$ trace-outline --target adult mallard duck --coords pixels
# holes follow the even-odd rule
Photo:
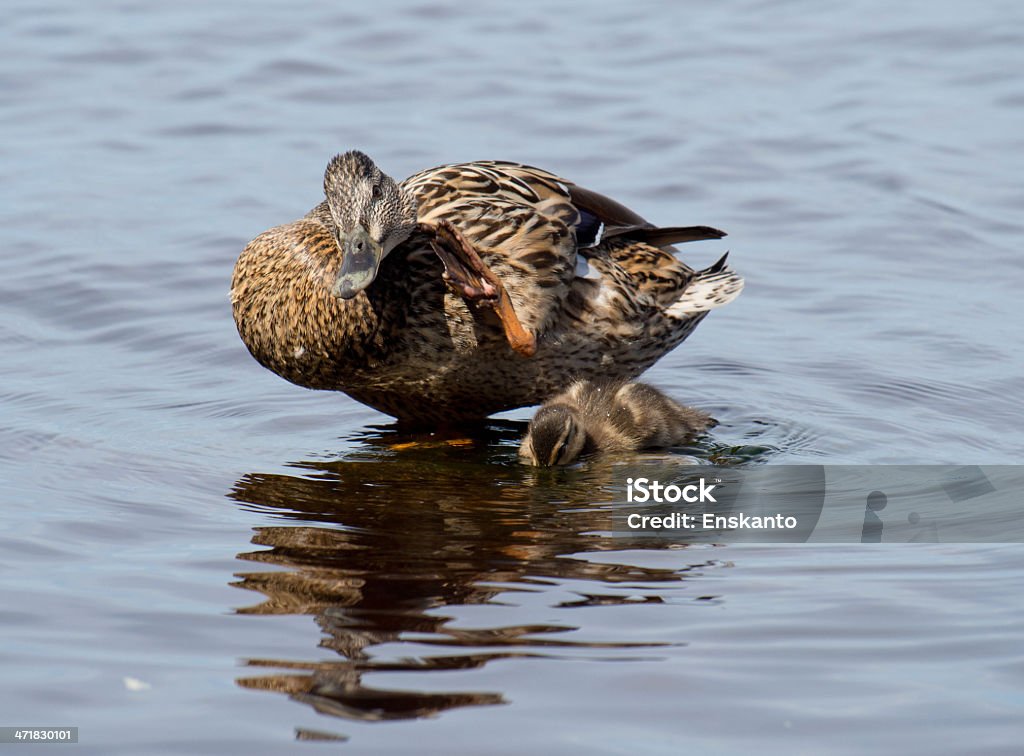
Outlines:
[[[266,231],[248,244],[235,265],[231,294],[234,318],[242,340],[259,363],[292,382],[309,388],[339,390],[372,407],[413,424],[451,424],[481,419],[495,412],[542,402],[582,377],[634,378],[686,338],[709,311],[736,298],[744,283],[722,260],[697,272],[675,258],[670,244],[725,236],[706,226],[657,228],[618,203],[543,170],[510,162],[486,161],[437,167],[396,183],[360,151],[335,156],[326,168],[324,183],[325,200],[301,219]]]

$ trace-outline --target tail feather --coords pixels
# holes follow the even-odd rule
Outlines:
[[[718,273],[727,268],[726,263],[729,255],[729,251],[726,251],[720,259],[706,269],[698,272],[698,275],[701,275]]]
[[[683,318],[711,310],[729,303],[739,295],[744,285],[744,280],[726,264],[728,253],[704,270],[698,271],[676,301],[665,310],[668,315],[678,318]]]

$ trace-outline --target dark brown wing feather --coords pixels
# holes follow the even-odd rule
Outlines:
[[[609,233],[605,236],[614,236],[623,235],[631,239],[636,239],[657,247],[664,247],[672,244],[703,240],[719,239],[727,235],[725,232],[708,226],[692,226],[690,227],[650,227],[638,229],[626,230],[621,233]]]
[[[620,236],[645,242],[657,247],[662,247],[677,243],[723,238],[726,232],[707,226],[667,227],[659,228],[648,222],[636,213],[618,202],[599,193],[568,182],[564,182],[568,189],[571,202],[579,209],[589,212],[605,224],[603,238],[607,239]]]
[[[647,221],[636,213],[618,202],[599,193],[568,182],[562,182],[567,186],[571,202],[577,207],[590,212],[604,222],[607,228],[635,228],[652,227]]]

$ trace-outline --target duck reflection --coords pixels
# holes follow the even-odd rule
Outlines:
[[[454,707],[505,703],[499,692],[433,692],[383,690],[363,684],[367,672],[469,670],[503,659],[579,653],[579,649],[648,648],[654,644],[573,641],[573,624],[518,624],[480,629],[452,627],[445,606],[513,603],[515,593],[545,590],[563,580],[585,581],[596,588],[557,605],[563,608],[662,601],[649,583],[678,585],[688,571],[600,563],[575,555],[628,548],[666,548],[666,542],[610,536],[611,469],[589,468],[538,471],[517,465],[515,444],[526,425],[497,422],[480,430],[473,439],[439,436],[408,438],[391,428],[363,436],[361,445],[342,460],[296,462],[294,474],[251,473],[238,480],[229,497],[297,524],[256,528],[252,543],[263,548],[239,555],[239,559],[276,568],[239,574],[236,586],[263,594],[263,602],[236,611],[246,614],[300,614],[312,616],[324,634],[321,646],[337,652],[338,660],[302,662],[267,659],[247,659],[247,666],[276,669],[276,674],[238,679],[242,687],[282,692],[322,713],[358,720],[386,720],[429,716]],[[397,642],[406,647],[401,658],[372,655],[371,648]],[[430,648],[451,648],[451,653],[429,654]],[[614,584],[629,584],[629,591],[613,591]]]

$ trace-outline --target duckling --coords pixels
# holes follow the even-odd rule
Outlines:
[[[651,385],[621,380],[579,380],[543,405],[532,420],[519,450],[520,461],[537,466],[568,465],[584,454],[626,452],[682,444],[717,422],[703,411],[681,405]]]

